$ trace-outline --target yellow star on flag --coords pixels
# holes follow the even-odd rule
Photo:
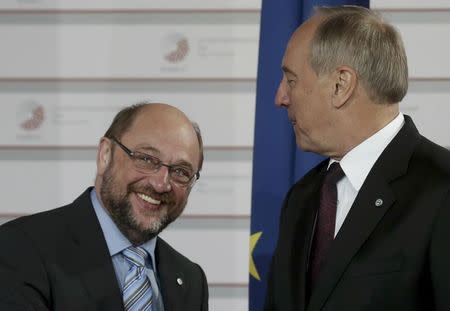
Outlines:
[[[252,276],[259,281],[260,281],[260,277],[255,265],[253,257],[253,252],[256,246],[256,245],[262,234],[262,231],[255,233],[250,236],[250,255],[249,272],[251,276]]]

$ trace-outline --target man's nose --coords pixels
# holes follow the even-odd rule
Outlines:
[[[275,100],[275,105],[278,107],[285,107],[289,105],[289,98],[287,92],[288,85],[287,84],[287,80],[285,76],[284,76],[280,82],[276,95]]]
[[[148,176],[148,179],[150,183],[157,192],[162,193],[167,192],[171,190],[170,176],[169,172],[169,168],[165,166],[162,166],[158,169],[159,170]]]

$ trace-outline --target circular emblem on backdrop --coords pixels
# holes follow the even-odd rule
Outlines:
[[[41,126],[45,118],[45,114],[44,107],[38,103],[34,101],[26,101],[20,105],[17,111],[17,119],[20,127],[25,130],[30,131],[37,129]]]
[[[171,33],[164,37],[162,44],[164,59],[171,63],[178,63],[184,60],[188,53],[190,49],[188,40],[184,35],[177,33]]]

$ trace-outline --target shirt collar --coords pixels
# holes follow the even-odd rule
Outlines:
[[[380,130],[352,149],[341,159],[340,164],[346,176],[354,188],[359,191],[363,184],[366,178],[376,161],[387,146],[401,129],[404,123],[404,117],[402,113],[400,113],[393,120]],[[329,165],[333,162],[337,162],[331,158]]]
[[[110,255],[111,257],[121,252],[125,249],[132,245],[132,244],[123,234],[111,218],[99,201],[95,189],[92,189],[90,195],[93,206],[98,219],[106,241]],[[143,248],[147,251],[151,258],[152,267],[156,267],[155,262],[155,258],[156,236],[150,240],[138,246]]]

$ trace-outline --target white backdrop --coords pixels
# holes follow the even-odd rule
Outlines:
[[[203,266],[207,274],[210,287],[210,310],[247,310],[248,256],[248,241],[250,218],[251,173],[260,0],[127,0],[2,0],[0,4],[0,69],[0,173],[2,205],[0,209],[0,223],[18,216],[56,207],[70,202],[93,181],[95,170],[95,146],[117,110],[126,105],[144,100],[164,101],[179,107],[200,124],[204,135],[206,151],[205,164],[200,181],[196,184],[184,215],[163,234],[175,247]],[[401,104],[402,111],[412,116],[422,133],[444,146],[450,147],[450,123],[446,121],[450,111],[450,6],[450,0],[430,1],[372,0],[371,5],[396,25],[404,37],[410,67],[410,92]]]

